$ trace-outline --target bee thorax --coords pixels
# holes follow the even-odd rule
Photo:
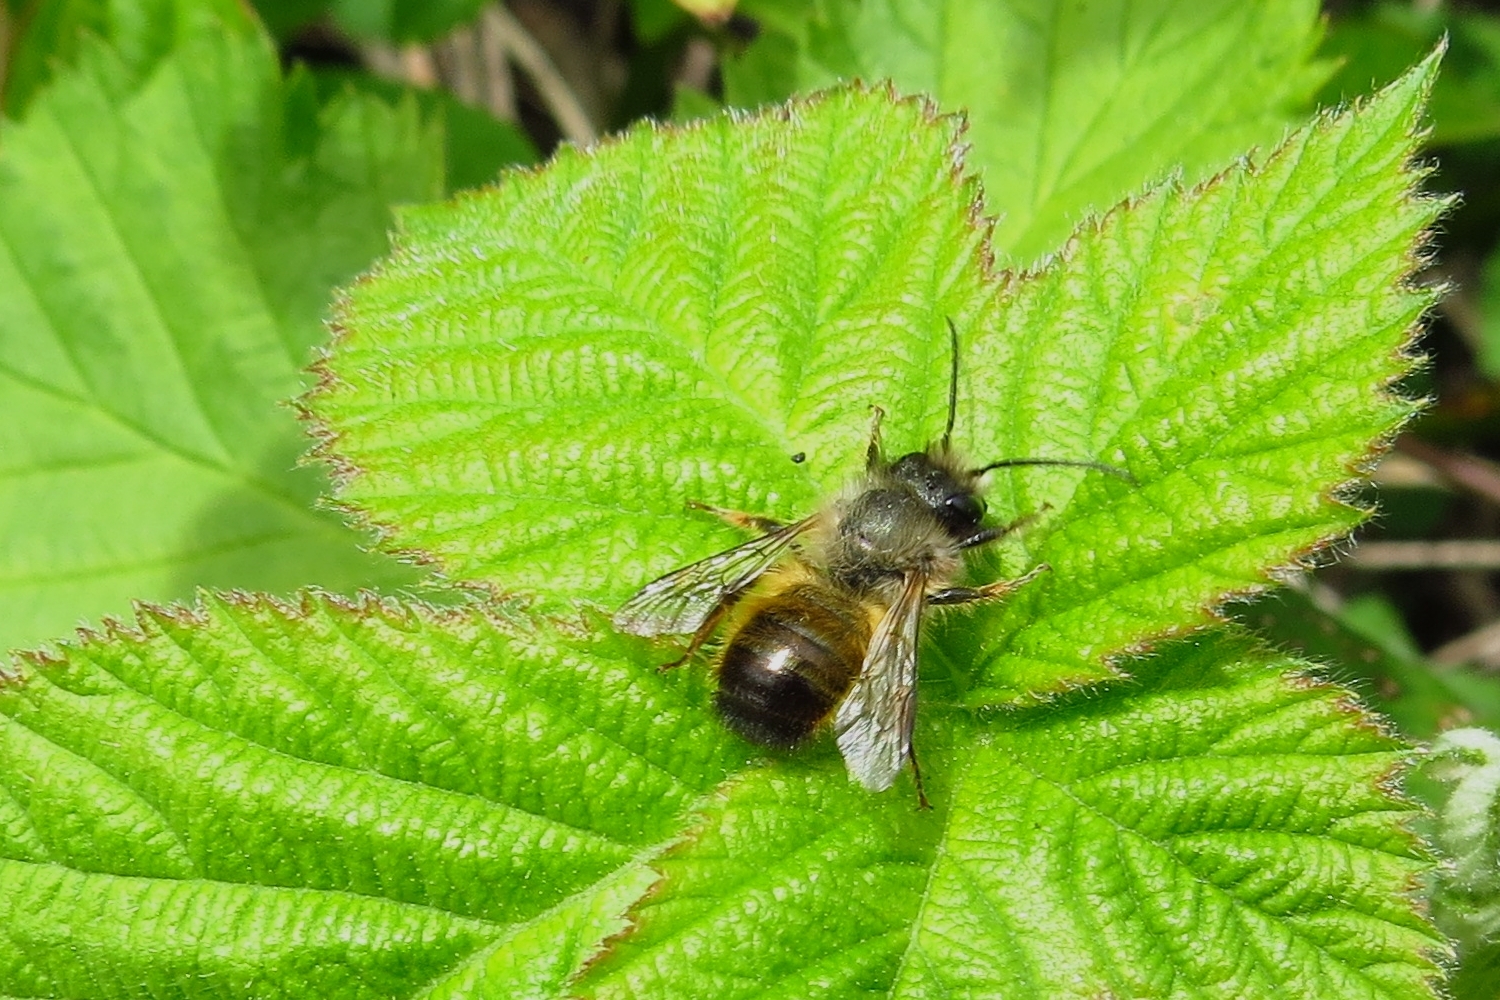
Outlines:
[[[829,575],[857,590],[878,589],[886,580],[895,587],[906,573],[915,570],[933,578],[950,578],[959,566],[958,549],[929,506],[907,489],[869,489],[851,498],[839,517],[836,535],[829,541],[826,558]]]

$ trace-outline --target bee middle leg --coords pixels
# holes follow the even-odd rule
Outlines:
[[[912,770],[918,797],[918,808],[922,810],[929,810],[933,807],[925,793],[921,772],[913,746],[909,744],[907,754]]]
[[[767,533],[778,530],[786,526],[783,522],[767,517],[726,508],[722,508],[696,501],[689,501],[687,505],[690,509],[700,510],[713,514],[731,525],[739,528]]]
[[[720,623],[742,594],[734,594],[728,596],[712,611],[708,615],[692,636],[685,651],[679,658],[659,666],[657,671],[664,672],[686,664],[712,635]]]
[[[1050,571],[1050,565],[1042,563],[1018,578],[993,582],[981,587],[951,587],[935,591],[927,595],[926,603],[930,605],[954,605],[1001,598],[1013,592],[1044,573]]]

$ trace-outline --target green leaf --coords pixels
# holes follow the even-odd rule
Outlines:
[[[1456,938],[1466,953],[1500,944],[1500,871],[1495,862],[1500,853],[1500,737],[1485,729],[1454,729],[1436,738],[1421,771],[1424,786],[1441,789],[1428,797],[1436,813],[1432,838],[1452,864],[1435,873],[1433,897],[1434,918],[1445,932]]]
[[[985,717],[929,699],[919,737],[936,810],[917,811],[909,793],[874,797],[851,784],[828,743],[791,760],[756,761],[709,717],[707,676],[700,670],[657,671],[646,644],[476,609],[440,613],[385,603],[207,597],[195,612],[141,608],[138,628],[87,637],[0,673],[0,903],[27,916],[0,935],[0,992],[21,996],[117,996],[137,987],[183,996],[555,996],[609,938],[630,930],[584,985],[592,995],[685,996],[1137,996],[1429,998],[1437,939],[1407,898],[1409,883],[1427,867],[1400,826],[1413,812],[1386,789],[1404,751],[1350,708],[1341,691],[1298,675],[1303,666],[1225,634],[1172,645],[1114,693]]]
[[[278,39],[285,40],[295,35],[297,31],[322,16],[332,0],[254,0],[253,6],[269,32]]]
[[[1500,379],[1500,252],[1491,252],[1486,260],[1479,280],[1478,299],[1481,339],[1477,359],[1480,368],[1490,379]]]
[[[511,175],[498,189],[404,212],[394,255],[349,291],[335,313],[342,335],[308,407],[333,438],[327,452],[347,468],[338,495],[387,527],[392,544],[429,553],[451,577],[542,593],[555,602],[592,597],[611,605],[656,572],[737,539],[713,519],[683,515],[688,498],[792,517],[817,502],[820,479],[832,483],[855,466],[873,401],[920,400],[927,416],[941,413],[946,356],[942,317],[970,315],[985,290],[975,259],[982,237],[968,216],[973,197],[953,181],[956,126],[918,105],[850,91],[807,105],[797,124],[769,116],[740,126],[719,118],[683,132],[645,126],[588,154],[565,148],[541,173]],[[766,172],[757,165],[779,154],[786,169]],[[922,413],[900,419],[906,437]],[[798,450],[810,457],[801,467],[788,460]],[[868,157],[882,142],[894,155]]]
[[[862,468],[869,406],[887,407],[886,444],[892,455],[923,446],[944,424],[950,316],[964,339],[957,439],[983,461],[1018,456],[1101,460],[1129,470],[1136,482],[1076,469],[1013,469],[991,476],[996,522],[1033,517],[977,566],[978,579],[997,579],[1048,562],[1053,571],[953,634],[955,695],[979,703],[1010,702],[1113,675],[1112,656],[1210,619],[1209,609],[1352,528],[1363,514],[1331,497],[1413,407],[1383,389],[1407,369],[1402,351],[1431,295],[1404,287],[1421,233],[1439,205],[1415,196],[1406,162],[1431,63],[1358,111],[1319,120],[1259,166],[1239,165],[1201,189],[1160,188],[1083,231],[1047,270],[996,283],[986,272],[972,184],[958,180],[956,125],[915,103],[850,89],[743,122],[719,118],[682,131],[645,127],[586,154],[567,150],[542,172],[512,176],[497,190],[406,213],[393,255],[347,293],[336,314],[342,332],[307,405],[340,472],[339,500],[382,530],[391,546],[429,556],[449,577],[539,597],[546,607],[581,600],[611,608],[653,576],[730,546],[744,536],[682,506],[687,499],[793,520]]]
[[[1392,655],[1408,661],[1416,661],[1422,658],[1420,648],[1408,628],[1398,608],[1380,593],[1354,595],[1343,604],[1340,616],[1349,628]]]
[[[6,913],[27,915],[0,934],[0,993],[29,996],[118,996],[140,989],[185,996],[498,996],[549,996],[622,925],[621,914],[657,877],[639,863],[679,827],[682,811],[744,762],[744,752],[716,727],[702,725],[708,693],[701,673],[664,674],[641,662],[641,644],[571,635],[556,628],[470,610],[443,614],[309,596],[293,607],[260,599],[209,597],[197,612],[142,608],[138,632],[115,629],[65,646],[55,659],[30,658],[0,677],[0,897]]]
[[[704,811],[696,833],[657,862],[666,879],[633,914],[636,930],[596,967],[582,985],[590,997],[1004,996],[1009,997],[1430,997],[1434,966],[1421,955],[1439,942],[1404,895],[1404,886],[1425,867],[1396,823],[1410,812],[1381,788],[1402,756],[1394,743],[1352,716],[1336,690],[1296,677],[1297,664],[1262,654],[1241,639],[1218,636],[1194,645],[1176,644],[1142,668],[1132,689],[974,724],[954,715],[930,713],[922,732],[925,763],[950,778],[934,789],[935,812],[895,808],[852,787],[834,767],[806,773],[767,768],[730,783]]]
[[[686,124],[697,119],[710,117],[721,112],[723,108],[712,96],[684,85],[674,87],[672,109],[669,117],[672,122],[679,124]]]
[[[1458,942],[1458,962],[1449,985],[1454,1000],[1489,1000],[1500,988],[1500,873],[1495,860],[1500,849],[1500,738],[1485,729],[1456,729],[1440,735],[1410,784],[1436,814],[1423,826],[1449,863],[1429,875],[1429,891],[1435,923]]]
[[[831,0],[803,7],[801,32],[770,31],[724,69],[726,99],[730,104],[754,105],[843,80],[890,78],[902,91],[934,95],[946,109],[964,109],[971,125],[972,164],[982,175],[989,210],[1001,216],[995,247],[1023,262],[1049,252],[1088,214],[1106,209],[1142,186],[1179,170],[1189,183],[1207,177],[1233,156],[1254,145],[1272,146],[1297,119],[1331,67],[1308,62],[1318,40],[1319,5],[1311,0],[1248,3],[1226,0],[1189,4],[1160,0],[1127,5],[1070,3],[1063,0],[889,0],[877,3]],[[772,23],[786,26],[788,19],[778,11]]]
[[[1449,983],[1449,995],[1455,1000],[1490,1000],[1500,994],[1500,943],[1488,945],[1464,957],[1462,964],[1453,973]]]
[[[333,17],[342,28],[356,37],[381,40],[401,44],[430,41],[476,18],[485,0],[331,0],[329,7]]]
[[[633,32],[638,39],[648,44],[660,41],[672,32],[685,26],[689,20],[687,12],[671,0],[631,0],[627,5]]]
[[[312,75],[323,102],[334,100],[347,91],[373,96],[394,106],[408,100],[416,102],[425,120],[443,121],[444,190],[449,193],[496,182],[503,167],[534,164],[539,158],[534,145],[516,125],[496,119],[485,110],[462,103],[451,92],[405,86],[366,73],[335,70],[319,70]]]
[[[1204,605],[1259,588],[1267,570],[1292,561],[1356,524],[1364,512],[1331,499],[1380,438],[1411,413],[1411,403],[1382,391],[1406,370],[1402,350],[1430,296],[1403,287],[1421,228],[1432,219],[1435,203],[1413,197],[1406,162],[1415,139],[1412,111],[1435,67],[1430,61],[1359,111],[1321,119],[1294,135],[1259,167],[1231,169],[1195,192],[1166,188],[1117,210],[1063,251],[1063,262],[1021,283],[1001,302],[1002,329],[973,363],[990,377],[989,397],[1005,401],[999,432],[1017,455],[1058,449],[1099,455],[1129,468],[1142,484],[1092,513],[1074,515],[1033,554],[1053,566],[1052,578],[999,610],[1004,640],[979,654],[999,657],[975,698],[999,697],[1068,653],[1053,637],[1066,630],[1073,650],[1093,639],[1108,650],[1120,649],[1135,625],[1150,631],[1173,629],[1161,607],[1185,608],[1189,592]],[[1026,481],[1017,488],[1017,509],[1038,509],[1046,500]],[[1047,424],[1061,408],[1071,412],[1072,434]],[[1040,610],[1050,588],[1079,594]],[[1080,487],[1086,499],[1102,485],[1095,480]]]
[[[432,132],[412,112],[351,96],[319,109],[308,85],[282,83],[274,55],[263,41],[214,31],[195,36],[139,82],[111,51],[94,44],[32,104],[24,123],[6,126],[0,168],[0,405],[7,416],[0,501],[7,544],[0,559],[0,646],[34,644],[99,615],[124,612],[132,598],[187,595],[198,582],[286,591],[311,581],[335,588],[412,579],[410,570],[360,552],[360,536],[309,506],[324,486],[321,473],[293,468],[305,446],[291,410],[277,404],[300,391],[299,370],[324,334],[320,321],[330,289],[383,250],[388,202],[435,194],[439,168]]]
[[[227,32],[247,40],[255,36],[255,27],[244,6],[236,0],[53,0],[32,3],[26,17],[21,18],[5,70],[4,111],[11,118],[21,118],[32,99],[59,72],[77,63],[90,35],[106,40],[118,60],[118,70],[132,88],[145,81],[162,61],[194,36]]]

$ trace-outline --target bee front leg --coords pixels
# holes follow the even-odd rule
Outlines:
[[[767,533],[779,530],[785,527],[784,523],[768,517],[714,506],[696,501],[688,501],[687,506],[691,509],[700,510],[713,514],[731,525],[739,528]]]
[[[984,529],[958,542],[958,547],[962,549],[972,548],[995,541],[1017,530],[1034,521],[1051,508],[1051,504],[1045,504],[1042,508],[1029,514],[1023,515],[1004,525],[997,527]]]
[[[945,588],[928,594],[925,602],[930,605],[954,605],[1001,598],[1013,592],[1044,573],[1050,571],[1050,566],[1044,563],[1037,566],[1019,578],[994,582],[978,588],[962,587]]]

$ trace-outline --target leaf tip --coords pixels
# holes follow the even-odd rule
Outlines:
[[[1426,119],[1426,112],[1438,74],[1439,69],[1447,49],[1447,40],[1444,36],[1425,57],[1396,79],[1368,97],[1354,102],[1357,110],[1368,110],[1389,106],[1394,114],[1405,121],[1405,134],[1412,148],[1419,146],[1429,137],[1431,128]],[[1423,175],[1430,171],[1420,170]]]

